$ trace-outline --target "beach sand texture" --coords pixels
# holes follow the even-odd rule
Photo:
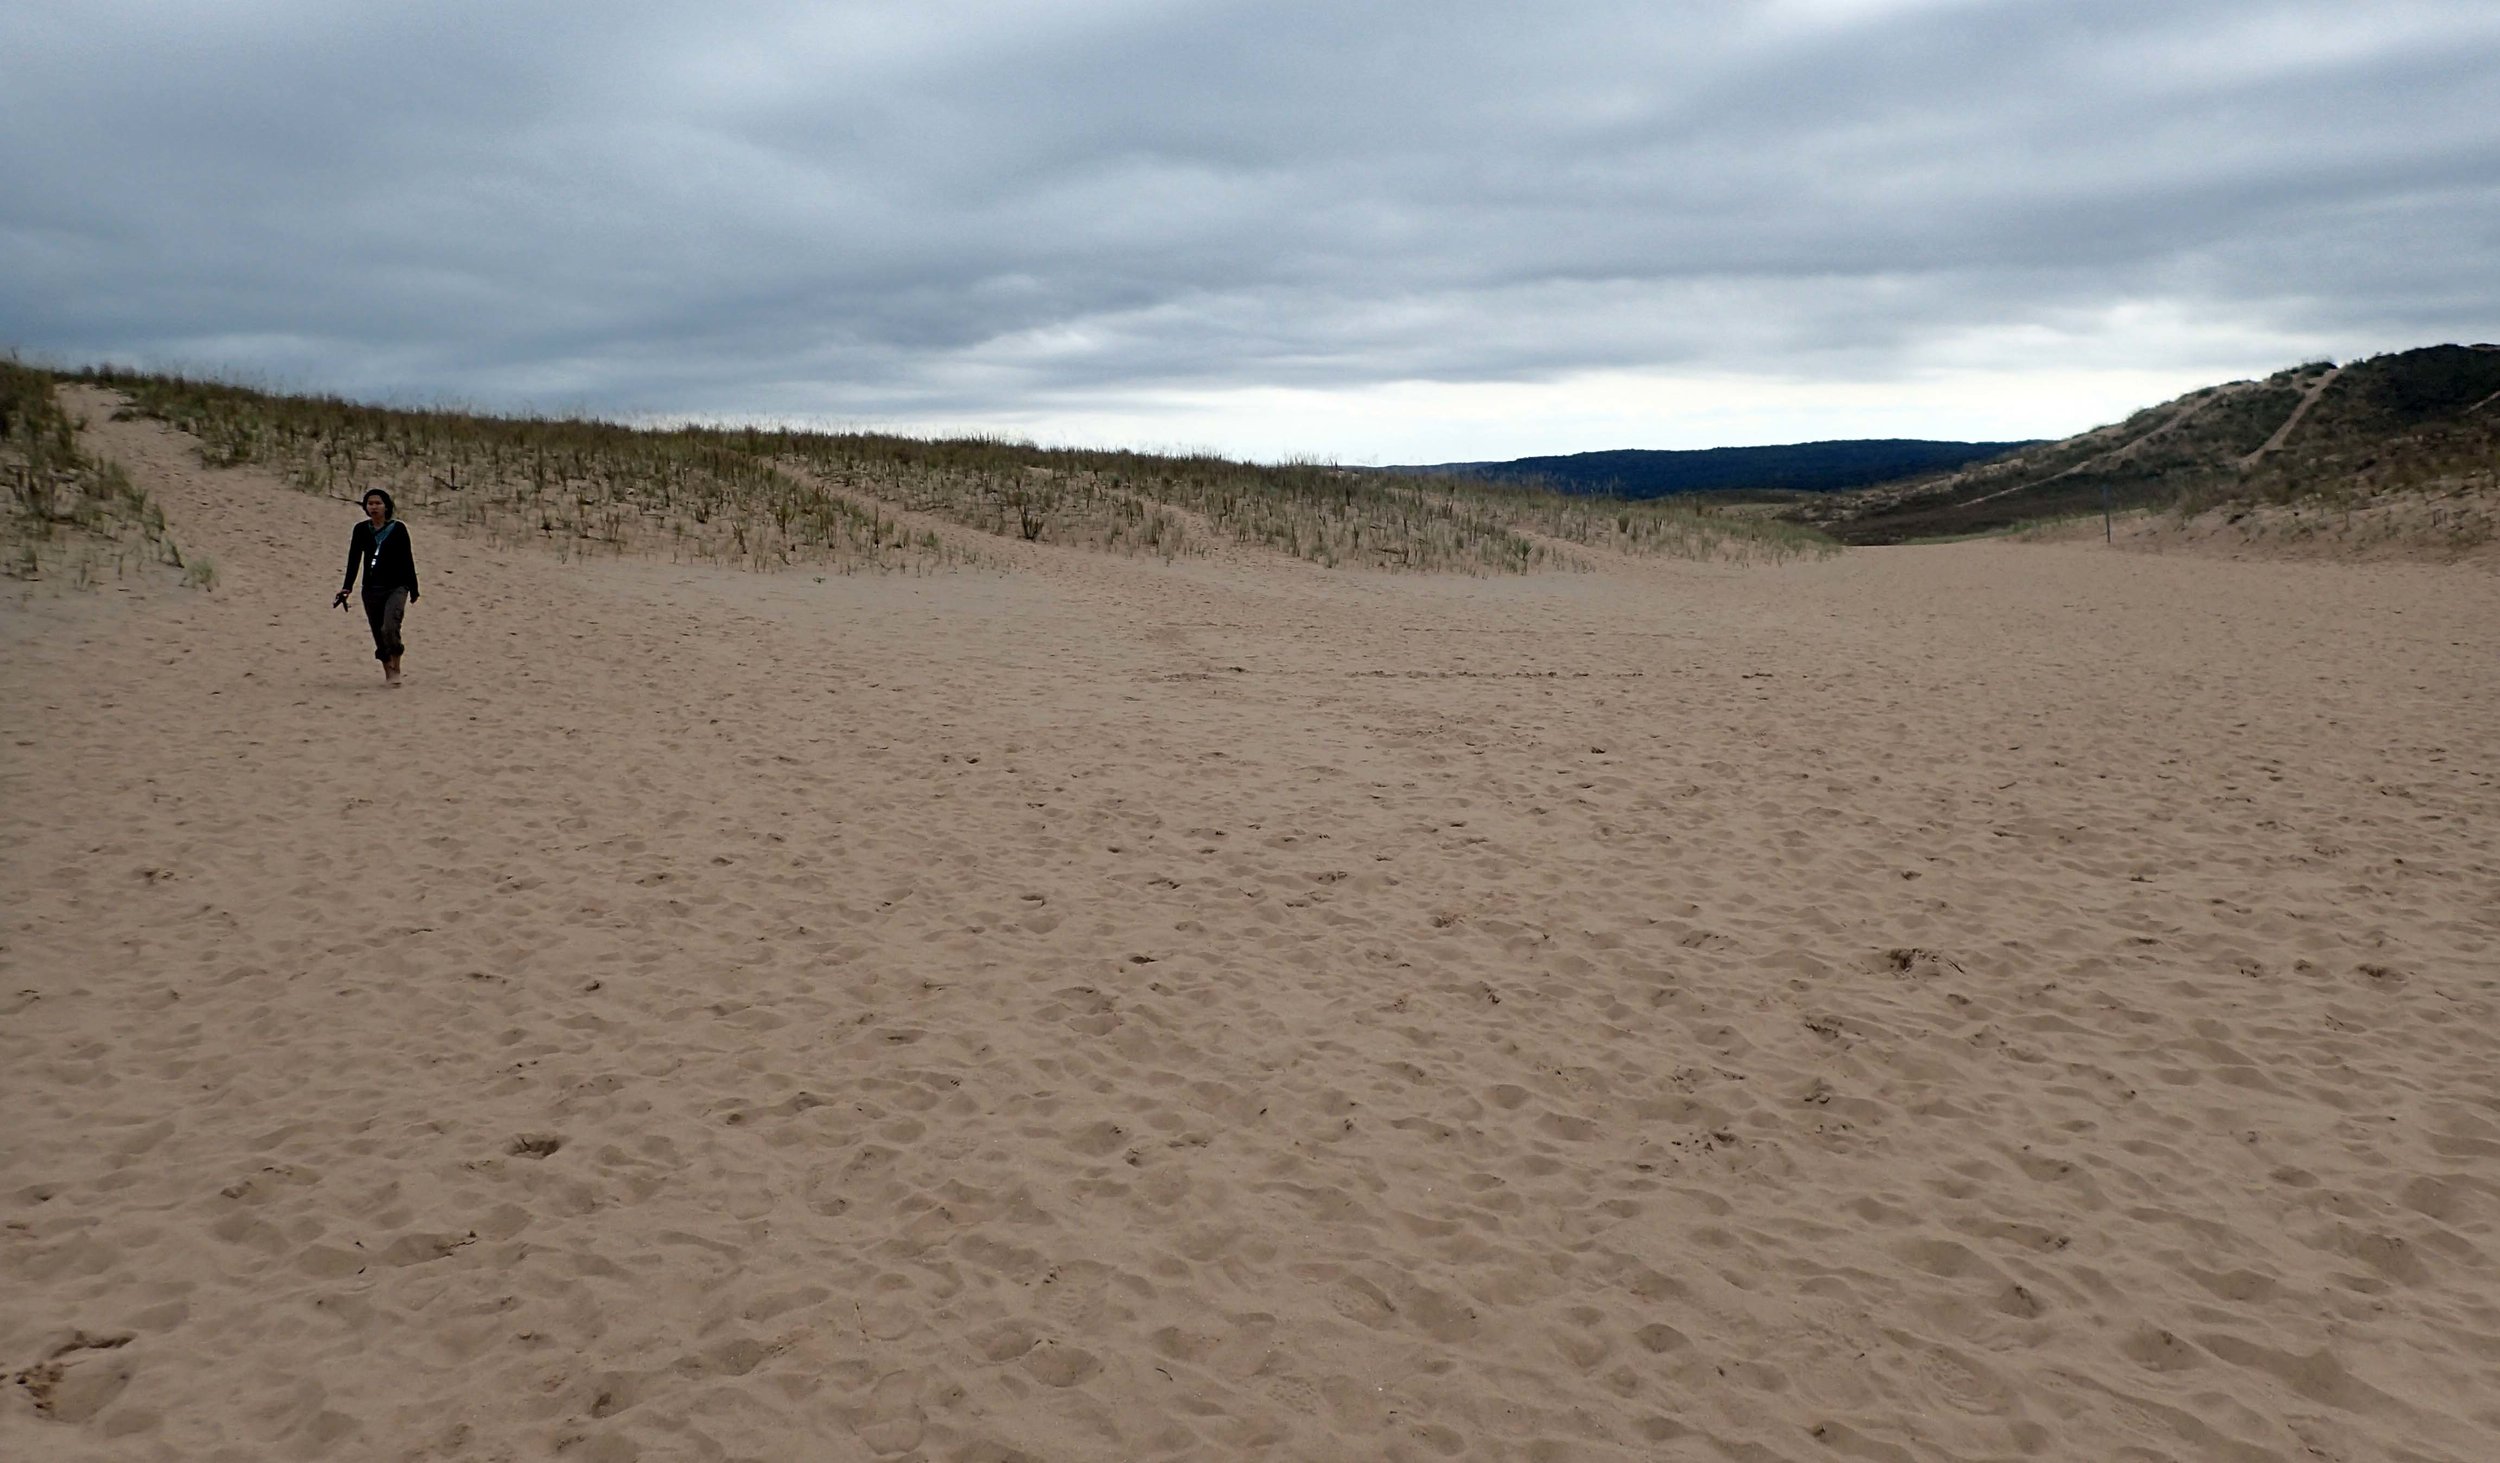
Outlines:
[[[91,442],[136,471],[220,585],[19,598],[0,608],[0,1459],[1740,1459],[2492,1459],[2500,1429],[2500,575],[2436,566],[2239,563],[2081,547],[1967,543],[1749,570],[1679,562],[1480,580],[1342,573],[1238,553],[1167,565],[1014,545],[1010,567],[925,578],[764,575],[495,550],[418,521],[408,686],[383,690],[359,619],[327,608],[354,510],[197,462],[161,427],[112,422],[90,395]]]

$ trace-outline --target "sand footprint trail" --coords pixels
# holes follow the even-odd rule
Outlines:
[[[2472,573],[2229,565],[1978,544],[1754,571],[1679,566],[1484,582],[1349,576],[1234,557],[1169,566],[1036,551],[1011,572],[881,581],[540,560],[429,533],[408,688],[385,694],[326,600],[336,506],[195,466],[147,425],[102,429],[225,572],[216,596],[152,594],[6,609],[7,977],[1,981],[0,1452],[71,1458],[1257,1457],[1522,1458],[2472,1457],[2500,1422],[2500,1112],[2494,1111],[2494,684],[2472,627],[2500,622],[2500,594]]]

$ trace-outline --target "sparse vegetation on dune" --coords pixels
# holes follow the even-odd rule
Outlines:
[[[350,499],[370,485],[388,487],[407,506],[503,540],[543,540],[562,553],[664,553],[674,558],[768,567],[805,561],[847,569],[928,569],[980,554],[958,537],[908,527],[898,512],[1000,538],[1172,558],[1230,543],[1330,566],[1500,574],[1586,566],[1563,545],[1747,562],[1832,550],[1828,540],[1797,526],[1673,505],[1570,496],[1459,479],[1387,475],[1312,463],[1253,465],[1210,456],[1044,448],[993,438],[931,440],[880,434],[705,428],[638,429],[605,422],[386,408],[322,397],[288,396],[169,376],[97,371],[88,378],[126,393],[135,409],[196,435],[210,465],[262,464],[309,491]]]
[[[1453,484],[1454,492],[1483,494],[1496,500],[1509,520],[1533,531],[1573,543],[1631,555],[1749,563],[1775,563],[1794,558],[1819,558],[1840,552],[1840,544],[1821,531],[1773,516],[1762,505],[1717,503],[1690,497],[1632,501],[1528,488],[1497,488],[1461,481]]]
[[[682,561],[771,566],[806,563],[840,570],[926,570],[959,561],[962,552],[925,531],[915,534],[881,508],[782,472],[750,434],[696,429],[651,431],[590,420],[498,417],[448,411],[380,408],[334,398],[278,395],[179,377],[100,371],[90,378],[126,394],[134,411],[162,420],[198,438],[203,461],[212,466],[260,465],[309,492],[352,500],[373,486],[389,490],[404,508],[505,541],[541,541],[561,555],[651,553]]]
[[[2162,510],[2182,520],[2217,515],[2230,522],[2263,520],[2268,535],[2302,537],[2349,526],[2376,546],[2398,537],[2431,552],[2470,550],[2492,535],[2500,490],[2500,348],[2445,345],[2375,357],[2343,367],[2315,361],[2264,378],[2204,388],[2090,432],[1956,471],[1820,500],[1795,509],[1852,542],[1883,543],[1973,535],[2114,510]]]
[[[779,433],[765,439],[777,465],[807,480],[829,485],[863,500],[883,502],[998,537],[1171,557],[1205,551],[1206,535],[1173,511],[1094,476],[1075,475],[1021,461],[1014,448],[980,441],[924,442],[909,439]]]
[[[777,437],[788,456],[847,486],[996,535],[1166,556],[1202,552],[1215,541],[1262,548],[1328,566],[1504,573],[1570,565],[1521,530],[1511,495],[1482,491],[1478,484],[1362,473],[1313,462],[1257,466],[1212,456],[1043,448],[993,439],[922,440],[879,435],[786,433]]]
[[[184,570],[186,582],[202,588],[214,587],[215,569],[204,560],[189,564],[169,534],[161,509],[115,464],[96,461],[79,451],[76,423],[59,407],[53,374],[0,357],[0,480],[6,483],[7,499],[0,507],[0,571],[16,578],[58,580],[83,587],[159,565]]]
[[[2327,381],[2288,439],[2229,478],[2211,478],[2188,485],[2171,506],[2181,516],[2241,506],[2297,506],[2335,515],[2409,495],[2457,501],[2461,517],[2488,522],[2488,503],[2480,515],[2464,510],[2500,488],[2500,349],[2449,347],[2406,354],[2401,371],[2366,361]]]

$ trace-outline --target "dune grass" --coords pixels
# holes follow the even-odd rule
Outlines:
[[[0,572],[20,579],[56,581],[84,588],[160,565],[185,570],[185,581],[203,589],[214,587],[214,566],[188,562],[168,532],[162,511],[119,465],[90,458],[77,445],[77,425],[57,403],[54,374],[0,357],[0,480],[6,483],[6,501],[0,505]]]
[[[1537,533],[1573,543],[1630,555],[1741,563],[1777,563],[1800,558],[1820,558],[1839,553],[1842,545],[1820,530],[1745,507],[1719,505],[1700,497],[1672,497],[1637,501],[1454,481],[1451,492],[1484,494],[1508,520]]]
[[[1257,466],[1212,456],[1044,448],[991,438],[925,440],[874,434],[773,433],[778,454],[846,487],[997,536],[1169,557],[1202,552],[1217,542],[1262,548],[1322,565],[1511,574],[1548,566],[1554,551],[1521,533],[1489,504],[1439,487],[1311,463]]]
[[[350,500],[379,485],[407,507],[504,541],[539,540],[564,555],[642,553],[763,568],[808,562],[844,570],[925,570],[980,557],[983,536],[1170,559],[1237,544],[1333,567],[1495,574],[1587,566],[1571,546],[1749,563],[1835,551],[1828,539],[1792,524],[1669,503],[1590,498],[1460,479],[1379,474],[1318,463],[1250,464],[1204,455],[1043,448],[998,438],[928,439],[881,434],[704,427],[634,428],[609,422],[378,407],[330,397],[281,395],[181,377],[96,370],[88,378],[126,393],[135,409],[194,434],[209,465],[262,464],[308,491]],[[932,520],[970,532],[944,535],[922,525]]]
[[[2312,536],[2314,523],[2359,528],[2361,518],[2375,516],[2377,533],[2410,536],[2427,549],[2475,548],[2496,532],[2489,504],[2500,494],[2500,347],[2443,345],[2373,357],[2341,367],[2315,360],[2266,377],[2203,388],[2063,441],[2038,444],[1980,464],[1823,500],[1798,510],[1853,542],[1935,541],[2097,514],[2104,500],[2119,511],[2166,511],[2181,523],[2210,514],[2234,524],[2255,514],[2273,532]]]
[[[964,557],[931,533],[913,533],[886,511],[781,472],[746,434],[694,430],[643,431],[594,420],[500,417],[449,411],[390,409],[328,397],[277,395],[183,377],[98,371],[91,378],[126,394],[134,409],[192,434],[208,466],[261,465],[306,491],[351,501],[378,486],[403,507],[502,542],[536,541],[562,556],[649,553],[681,561],[772,567],[802,563],[842,570],[933,570]]]

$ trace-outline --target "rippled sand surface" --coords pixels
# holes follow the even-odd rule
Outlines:
[[[1357,576],[1244,557],[1168,565],[1021,549],[1010,568],[923,579],[778,576],[493,551],[421,522],[407,686],[383,690],[358,621],[326,607],[354,510],[192,464],[169,433],[132,422],[97,428],[221,572],[220,588],[11,598],[0,620],[0,1457],[36,1459],[2007,1459],[2490,1459],[2500,1401],[2500,575],[2423,566],[2230,563],[2075,546],[1963,544],[1752,570],[1676,563],[1498,581]]]

